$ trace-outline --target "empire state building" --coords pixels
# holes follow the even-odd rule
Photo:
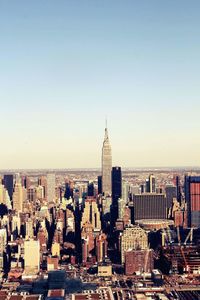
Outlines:
[[[111,195],[111,179],[112,163],[112,159],[111,148],[109,140],[107,126],[105,129],[105,135],[102,150],[102,191],[106,197],[106,195]]]

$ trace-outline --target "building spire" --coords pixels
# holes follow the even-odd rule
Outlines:
[[[105,196],[107,195],[111,195],[111,179],[112,163],[112,159],[111,146],[109,141],[107,123],[107,116],[105,119],[105,135],[102,150],[102,191]]]
[[[105,136],[104,141],[108,140],[109,138],[108,137],[108,133],[107,122],[107,118],[106,116],[105,123]]]

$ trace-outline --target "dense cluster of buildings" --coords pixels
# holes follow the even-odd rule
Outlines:
[[[200,274],[200,260],[197,256],[189,262],[190,258],[186,253],[193,248],[193,253],[199,253],[198,242],[198,229],[200,225],[200,176],[181,176],[175,175],[171,181],[161,185],[157,184],[156,175],[151,174],[140,184],[130,182],[129,178],[124,179],[120,166],[112,167],[112,156],[107,127],[102,150],[102,170],[100,175],[93,181],[82,179],[69,178],[65,176],[61,177],[51,171],[46,174],[16,174],[10,173],[2,174],[0,181],[0,266],[1,282],[7,280],[11,282],[36,280],[41,276],[48,276],[51,272],[66,269],[69,265],[74,271],[75,276],[84,279],[90,274],[96,274],[97,278],[112,278],[113,274],[124,274],[124,278],[143,274],[152,278],[156,268],[158,273],[175,274],[191,271],[197,275]],[[187,239],[184,248],[182,244],[183,240],[182,235]],[[163,261],[168,268],[162,267]],[[106,292],[112,298],[110,290]],[[195,242],[193,236],[195,231]],[[176,253],[172,253],[174,248]]]

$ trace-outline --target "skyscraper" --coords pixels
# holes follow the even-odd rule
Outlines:
[[[55,200],[55,182],[56,180],[55,175],[53,172],[52,174],[50,173],[48,174],[47,175],[47,199],[48,203],[56,201]]]
[[[98,176],[98,194],[102,194],[102,176]]]
[[[185,196],[187,204],[188,216],[188,223],[189,227],[200,227],[200,176],[185,176]]]
[[[94,230],[99,231],[100,231],[101,227],[100,213],[96,202],[95,198],[91,197],[88,197],[85,202],[85,206],[83,212],[81,224],[81,227],[86,223],[88,222],[92,224]]]
[[[111,179],[112,161],[111,146],[109,140],[107,126],[105,129],[105,135],[102,150],[102,192],[103,192],[105,196],[111,194]]]
[[[121,198],[122,194],[122,180],[121,167],[113,167],[112,170],[112,201],[113,205],[118,205],[118,199]]]
[[[22,212],[23,210],[23,203],[26,199],[27,198],[26,191],[26,190],[23,186],[22,188],[21,182],[16,182],[13,195],[13,209],[17,212]]]
[[[176,199],[177,195],[177,190],[176,186],[172,185],[173,184],[168,184],[165,189],[167,201],[167,206],[168,208],[172,207],[173,201],[173,199]]]
[[[167,217],[167,199],[165,195],[165,194],[146,193],[142,193],[144,194],[133,195],[134,211],[135,216],[135,220],[146,219],[166,219]]]
[[[13,175],[11,174],[6,174],[5,176],[4,174],[3,182],[4,186],[7,190],[10,198],[12,201],[13,191]]]
[[[146,192],[149,193],[154,193],[156,192],[156,188],[155,177],[153,175],[152,173],[146,181]]]
[[[122,193],[122,179],[121,168],[119,167],[113,167],[112,170],[112,197],[111,214],[111,227],[114,228],[115,223],[117,220],[119,216],[118,211],[118,201],[121,197]]]
[[[39,272],[40,262],[40,245],[38,240],[28,240],[24,242],[24,254],[25,272],[28,274],[34,274],[38,272]]]
[[[124,263],[125,261],[125,252],[131,249],[131,250],[146,249],[148,248],[148,238],[147,234],[144,229],[136,225],[131,225],[128,227],[126,227],[120,237],[121,241],[121,262]]]

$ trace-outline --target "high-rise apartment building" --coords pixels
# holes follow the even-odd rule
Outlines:
[[[47,174],[47,201],[48,203],[53,202],[55,202],[55,194],[56,180],[55,175],[54,173],[51,173]]]
[[[200,176],[186,176],[185,179],[185,196],[187,204],[188,218],[188,226],[191,227],[200,227]]]
[[[102,191],[104,194],[106,196],[111,194],[111,179],[112,163],[112,159],[111,146],[109,141],[108,132],[107,128],[105,128],[105,135],[102,150]]]

